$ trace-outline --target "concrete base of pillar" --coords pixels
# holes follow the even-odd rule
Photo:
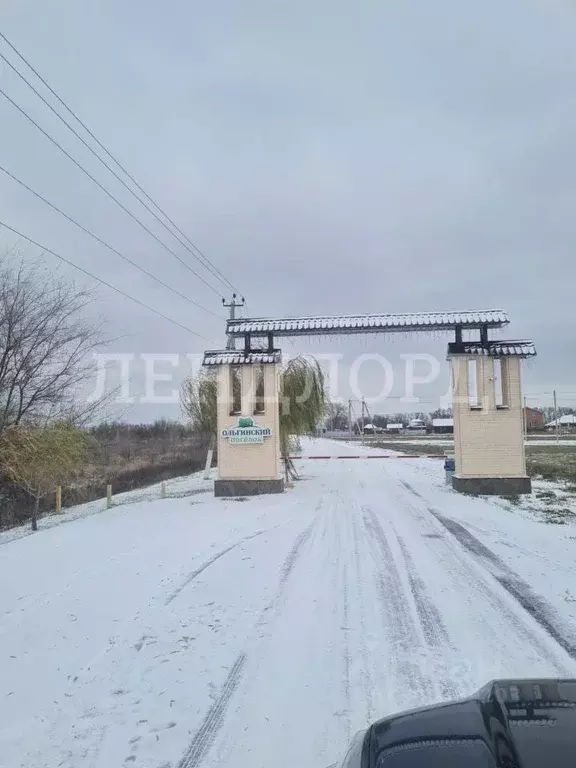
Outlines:
[[[217,479],[214,485],[214,492],[216,497],[234,497],[281,493],[284,491],[284,479],[258,480],[230,479]]]
[[[511,496],[531,493],[531,479],[529,476],[515,477],[465,477],[454,474],[452,480],[452,485],[453,489],[459,492],[471,494]]]

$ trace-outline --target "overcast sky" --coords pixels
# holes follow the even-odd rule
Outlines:
[[[142,1],[3,0],[0,28],[221,270],[247,297],[252,315],[269,316],[504,307],[513,318],[506,337],[534,339],[540,356],[525,368],[525,387],[532,405],[551,402],[547,392],[556,386],[563,404],[576,405],[576,340],[574,319],[576,262],[576,4],[565,0],[435,0],[363,0],[353,3],[336,0],[250,0],[243,2]],[[153,273],[210,310],[221,314],[220,299],[139,228],[0,96],[1,164]],[[0,218],[222,346],[224,323],[166,291],[76,230],[0,173]],[[105,315],[111,335],[124,336],[113,348],[125,353],[199,353],[212,346],[102,288],[97,309]],[[285,343],[284,350],[344,354],[339,395],[350,396],[347,369],[359,353],[384,353],[402,381],[401,353],[432,353],[442,362],[442,377],[419,393],[430,411],[447,388],[444,338],[379,338]],[[0,85],[139,216],[147,215],[5,66]],[[177,406],[135,404],[128,417],[137,420],[177,414]],[[360,376],[362,391],[371,397],[382,389],[378,365],[367,362]],[[194,265],[191,255],[163,233],[177,253]],[[139,363],[134,370],[134,393],[144,387]],[[0,229],[0,245],[13,245],[16,237]],[[375,411],[398,411],[397,401],[388,401]],[[18,63],[1,40],[0,51]],[[163,231],[147,217],[146,223],[160,235]]]

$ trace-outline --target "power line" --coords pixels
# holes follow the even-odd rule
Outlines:
[[[105,187],[79,162],[65,149],[46,131],[21,107],[0,87],[0,93],[31,123],[53,144],[67,157],[107,195],[111,199],[135,221],[164,248],[171,254],[188,270],[218,296],[222,297],[219,291],[216,289],[183,260],[134,214],[125,206]]]
[[[201,305],[163,281],[124,254],[117,250],[63,211],[5,168],[0,165],[0,171],[6,175],[25,189],[61,215],[77,227],[96,241],[146,275],[176,295],[218,319],[223,317]]]
[[[198,337],[214,345],[215,342],[194,331],[181,323],[166,315],[104,280],[100,278],[44,245],[38,242],[2,221],[0,221],[0,225],[8,230],[39,248],[43,251],[49,253],[61,261],[65,263],[88,276],[92,279],[159,316],[165,320]]]
[[[201,265],[205,267],[208,271],[228,288],[228,285],[211,269],[199,259],[197,255],[192,252],[189,246],[176,235],[172,231],[165,223],[134,191],[110,166],[90,145],[59,113],[15,66],[0,52],[0,57],[16,74],[61,121],[104,166],[126,189],[162,226],[184,246]]]
[[[0,36],[67,111],[126,176],[154,206],[174,228],[189,244],[184,243],[135,193],[85,141],[41,95],[27,79],[1,54],[2,59],[11,67],[59,118],[88,148],[105,166],[168,231],[209,271],[227,287],[239,293],[237,289],[181,229],[148,193],[96,136],[93,132],[78,116],[40,74],[19,50],[0,31]],[[195,250],[197,254],[192,251],[189,246]]]
[[[553,396],[554,392],[553,391],[549,392],[545,392],[538,394],[526,394],[525,396],[531,399],[535,399],[546,396]],[[565,397],[571,399],[576,397],[576,393],[572,392],[564,392],[558,391],[555,393],[559,396]]]

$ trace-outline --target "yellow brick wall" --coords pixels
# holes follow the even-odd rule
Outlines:
[[[229,366],[222,366],[218,368],[219,388],[217,420],[218,426],[218,475],[220,479],[275,479],[279,477],[279,435],[278,384],[279,370],[277,365],[263,365],[265,396],[266,401],[264,414],[254,414],[254,367],[250,365],[242,365],[242,416],[251,416],[259,427],[269,427],[272,431],[272,437],[266,437],[262,445],[230,445],[228,439],[221,437],[221,430],[232,427],[237,423],[239,415],[230,415],[231,394]]]
[[[456,474],[468,477],[513,477],[526,475],[523,433],[523,417],[520,372],[520,358],[502,358],[503,391],[507,391],[508,405],[507,409],[497,409],[495,404],[494,383],[494,362],[492,358],[481,358],[477,360],[478,370],[477,377],[481,406],[480,410],[471,409],[469,401],[468,387],[468,357],[452,357],[454,430]]]

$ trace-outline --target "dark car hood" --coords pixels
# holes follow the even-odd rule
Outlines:
[[[532,680],[520,681],[504,680],[491,683],[471,698],[449,704],[412,711],[378,721],[361,736],[361,748],[356,751],[356,765],[352,764],[352,751],[344,761],[343,768],[574,768],[576,764],[576,680]]]

